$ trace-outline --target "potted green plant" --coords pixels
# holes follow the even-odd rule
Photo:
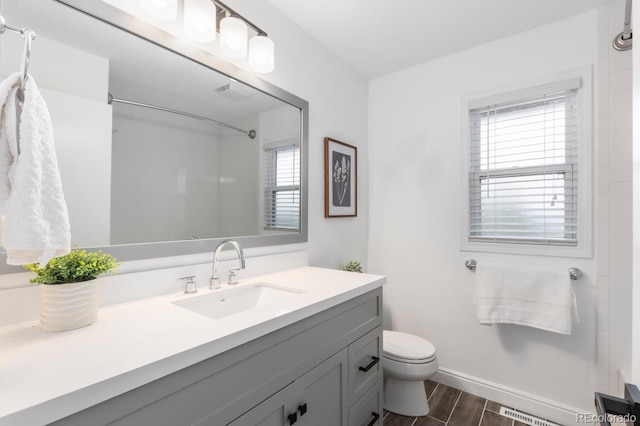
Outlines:
[[[362,273],[363,271],[362,267],[360,263],[361,262],[353,261],[349,261],[347,264],[340,268],[341,270],[346,271],[357,272]]]
[[[74,249],[67,255],[52,259],[42,267],[38,264],[29,264],[23,266],[36,274],[29,282],[40,284],[40,308],[41,330],[46,332],[70,330],[86,326],[95,322],[98,316],[99,296],[99,283],[97,277],[104,274],[113,273],[119,265],[114,257],[101,251],[91,252]]]

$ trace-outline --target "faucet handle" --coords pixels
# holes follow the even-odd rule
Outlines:
[[[180,281],[185,283],[185,288],[184,293],[187,294],[197,293],[197,291],[196,276],[185,276],[187,277],[182,277],[177,279],[180,283]]]
[[[238,284],[238,281],[236,276],[237,272],[241,269],[231,269],[229,272],[228,284],[232,285],[237,284]]]
[[[209,289],[215,290],[216,289],[220,289],[221,287],[219,278],[215,277],[212,275],[210,276],[209,285]]]

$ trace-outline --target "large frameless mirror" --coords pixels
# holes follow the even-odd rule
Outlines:
[[[195,43],[181,39],[100,0],[2,0],[1,14],[9,24],[34,30],[38,36],[32,44],[29,71],[47,103],[53,122],[57,155],[70,216],[73,245],[85,248],[102,248],[123,261],[212,251],[223,238],[236,238],[245,248],[306,241],[306,156],[308,103],[207,52]],[[3,78],[20,69],[22,38],[6,35],[0,38],[0,73]],[[4,272],[16,270],[3,265]]]

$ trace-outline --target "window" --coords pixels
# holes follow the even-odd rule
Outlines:
[[[490,98],[471,101],[468,105],[469,134],[468,145],[468,243],[493,243],[577,247],[581,234],[581,204],[579,187],[583,181],[580,177],[581,140],[585,138],[581,131],[580,90],[580,78]]]
[[[265,209],[264,223],[265,229],[284,229],[299,230],[300,225],[300,149],[297,145],[265,149],[265,187],[264,191]]]

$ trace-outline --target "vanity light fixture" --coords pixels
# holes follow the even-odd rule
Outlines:
[[[242,60],[248,56],[249,67],[256,73],[268,73],[274,70],[275,55],[273,42],[264,31],[223,3],[217,0],[181,0],[182,8],[178,5],[179,0],[139,0],[140,8],[136,14],[141,12],[144,16],[161,23],[157,26],[167,29],[174,24],[164,25],[175,21],[180,14],[183,22],[182,32],[189,38],[200,43],[210,43],[216,39],[216,29],[220,33],[219,38],[218,53],[225,58],[231,60]],[[256,35],[248,41],[248,33],[250,28]],[[102,0],[109,3],[125,2],[128,0]],[[130,11],[130,7],[115,6]],[[169,32],[175,33],[170,28]]]
[[[209,0],[184,0],[184,9],[183,13],[184,31],[188,37],[196,41],[205,43],[214,41],[216,37],[216,6]]]
[[[145,14],[152,19],[161,22],[171,22],[177,20],[178,0],[140,0],[140,7]]]
[[[266,32],[261,29],[218,0],[211,0],[217,7],[225,12],[228,15],[220,21],[220,48],[221,54],[230,59],[241,59],[247,56],[247,44],[248,46],[249,66],[255,73],[268,73],[273,71],[274,67],[274,43],[268,36]],[[255,31],[256,35],[247,42],[248,27]]]

